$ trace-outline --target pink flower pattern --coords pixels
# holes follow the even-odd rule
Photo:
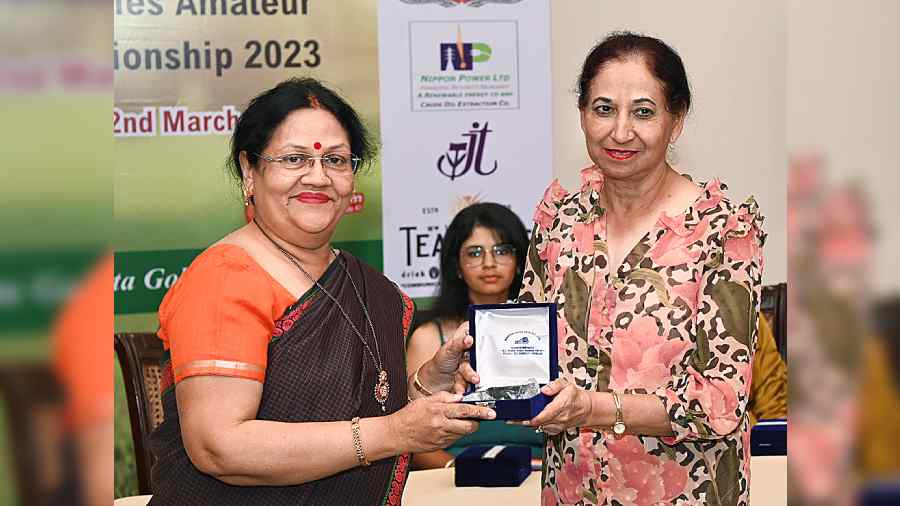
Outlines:
[[[670,287],[670,292],[677,297],[684,301],[692,312],[696,312],[699,294],[699,272],[698,275],[693,279]]]
[[[750,290],[753,312],[758,308],[764,236],[756,204],[751,200],[735,206],[725,194],[726,186],[717,180],[700,185],[702,194],[684,214],[673,216],[662,214],[654,227],[637,245],[618,273],[610,271],[606,249],[606,222],[599,198],[604,186],[602,172],[594,166],[581,170],[582,183],[578,194],[569,194],[554,180],[535,211],[536,226],[519,301],[556,301],[559,305],[559,374],[582,389],[656,395],[668,413],[674,437],[628,436],[618,439],[597,428],[579,428],[548,439],[546,450],[547,466],[540,498],[544,506],[603,504],[642,505],[671,504],[703,504],[710,480],[715,480],[716,467],[706,467],[729,451],[736,451],[740,463],[738,504],[747,504],[749,487],[749,436],[745,410],[751,377],[750,353],[735,353],[745,340],[736,338],[718,305],[716,294],[736,283]],[[562,284],[568,269],[577,265],[585,288],[578,288],[580,282]],[[572,329],[565,315],[584,317],[588,328]],[[583,301],[586,307],[566,308],[573,290],[584,290],[575,300]],[[545,273],[547,282],[542,284],[535,272]],[[755,330],[749,338],[751,348],[755,346]]]
[[[604,279],[599,279],[595,281],[592,293],[591,309],[589,316],[589,340],[591,344],[604,347],[607,343],[603,341],[601,329],[608,327],[612,324],[611,316],[615,314],[617,295],[614,286],[606,286]]]
[[[547,189],[541,202],[537,208],[534,217],[534,222],[545,228],[549,228],[556,214],[556,203],[569,193],[559,184],[558,180],[554,180],[552,184]]]
[[[737,394],[728,382],[716,378],[707,379],[694,369],[689,368],[690,380],[688,388],[688,399],[698,401],[707,418],[709,424],[716,434],[725,435],[732,433],[737,427],[739,420],[735,413],[738,403]]]
[[[543,488],[541,496],[541,506],[558,506],[558,502],[553,488],[547,486]]]
[[[648,253],[651,259],[657,264],[665,267],[682,265],[696,262],[701,254],[701,249],[691,247],[707,234],[709,227],[709,218],[704,218],[699,225],[689,229],[685,224],[685,215],[674,219],[664,214],[659,217],[659,222],[668,229]]]
[[[613,333],[612,366],[610,388],[616,391],[642,389],[650,391],[655,390],[666,383],[671,376],[670,371],[673,366],[690,346],[689,342],[678,339],[669,339],[662,335],[655,319],[649,316],[634,319],[627,329],[615,329]]]
[[[667,504],[682,493],[687,483],[688,474],[686,470],[671,459],[658,457],[649,454],[639,439],[634,436],[626,436],[620,439],[612,439],[607,445],[611,456],[610,461],[611,476],[610,483],[610,494],[623,503],[644,506],[651,506],[662,502]]]
[[[730,216],[725,227],[726,234],[725,247],[725,255],[737,261],[745,261],[757,258],[760,254],[760,245],[756,239],[762,219],[755,212],[755,201],[748,206],[740,208],[736,215]]]

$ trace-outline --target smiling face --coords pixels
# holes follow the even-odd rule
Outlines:
[[[601,68],[591,82],[587,105],[581,111],[581,124],[590,158],[603,172],[605,176],[614,179],[641,178],[655,171],[666,168],[666,152],[668,144],[676,141],[682,130],[683,118],[668,112],[663,87],[647,68],[642,58],[635,57],[624,60],[613,60]]]
[[[471,301],[479,301],[496,298],[499,302],[505,301],[514,278],[517,266],[515,248],[509,244],[509,248],[500,248],[503,254],[498,257],[493,250],[494,245],[502,244],[498,234],[493,230],[476,224],[469,237],[462,244],[459,254],[459,268],[462,277],[468,287]]]
[[[241,165],[245,187],[254,197],[254,211],[256,218],[283,239],[295,244],[329,242],[336,226],[349,204],[354,186],[354,176],[352,172],[344,174],[325,170],[318,159],[309,169],[291,169],[281,162],[259,159],[256,167],[250,166],[246,153],[241,153]],[[289,114],[275,131],[269,143],[260,154],[271,159],[293,154],[302,154],[318,157],[334,153],[350,154],[350,144],[347,133],[334,115],[323,109],[297,109]]]

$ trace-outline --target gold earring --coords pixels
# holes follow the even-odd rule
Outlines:
[[[678,158],[675,145],[673,142],[669,142],[667,147],[666,160],[670,165],[674,165],[678,163]]]
[[[253,196],[245,187],[243,191],[244,198],[244,202],[245,208],[254,202],[254,200]]]

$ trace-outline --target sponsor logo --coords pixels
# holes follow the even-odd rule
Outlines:
[[[414,259],[417,262],[423,259],[430,259],[438,257],[440,255],[443,238],[443,232],[441,227],[435,225],[423,226],[410,225],[408,226],[400,226],[399,231],[405,235],[405,266],[412,267]],[[424,277],[426,272],[422,271],[419,277]]]
[[[482,165],[487,136],[492,131],[486,121],[482,127],[478,122],[474,122],[469,132],[461,134],[467,141],[462,143],[450,142],[447,152],[438,157],[436,166],[438,171],[452,181],[473,170],[476,174],[484,176],[492,174],[498,170],[498,163],[495,159],[492,169],[486,170]]]
[[[475,63],[487,62],[490,59],[492,51],[490,46],[482,42],[464,42],[462,38],[461,27],[457,26],[457,38],[455,42],[444,42],[439,44],[440,52],[440,69],[445,72],[450,66],[453,70],[460,71],[473,71]]]

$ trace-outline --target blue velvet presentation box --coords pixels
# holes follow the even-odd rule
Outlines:
[[[860,506],[895,506],[900,504],[900,484],[889,478],[880,480],[871,481],[862,485],[857,504]]]
[[[761,420],[751,429],[751,456],[759,456],[787,455],[787,421],[784,419],[773,419],[769,420]]]
[[[485,446],[470,446],[455,458],[455,486],[460,487],[516,487],[526,480],[532,471],[531,466],[531,451],[529,447],[513,446]]]
[[[477,387],[470,385],[466,395],[485,391],[489,388],[523,385],[535,380],[541,387],[558,378],[557,361],[557,307],[555,303],[502,304],[470,305],[469,310],[469,333],[475,341],[469,352],[471,366],[478,372],[481,382]],[[536,391],[536,395],[515,399],[462,400],[467,403],[489,406],[495,410],[498,420],[529,420],[542,411],[553,398]]]

